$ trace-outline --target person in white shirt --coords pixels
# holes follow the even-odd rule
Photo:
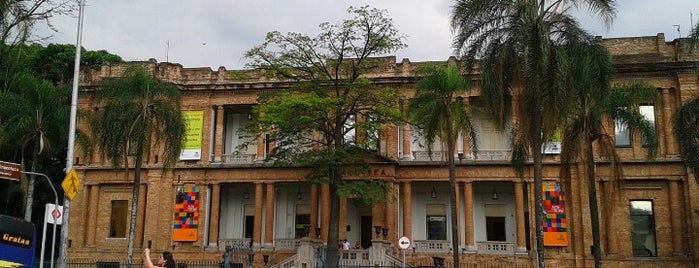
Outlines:
[[[351,245],[350,244],[347,239],[344,239],[343,244],[342,242],[342,246],[343,250],[349,250]]]

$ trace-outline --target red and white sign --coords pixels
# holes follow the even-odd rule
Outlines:
[[[45,214],[45,221],[50,224],[55,224],[60,225],[62,224],[63,214],[63,206],[58,206],[54,204],[47,203],[46,205]]]
[[[19,181],[20,179],[21,165],[19,164],[7,162],[0,161],[0,178],[8,179],[10,180]]]

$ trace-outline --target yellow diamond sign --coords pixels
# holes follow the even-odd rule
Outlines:
[[[61,184],[61,185],[64,190],[66,196],[72,201],[75,197],[77,195],[80,183],[79,177],[74,169],[71,169],[66,176]]]

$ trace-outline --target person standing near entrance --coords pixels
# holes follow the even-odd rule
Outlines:
[[[345,250],[349,250],[350,248],[350,244],[347,239],[344,239],[343,243],[342,244],[342,249]]]

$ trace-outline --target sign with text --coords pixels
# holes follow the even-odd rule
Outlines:
[[[568,246],[569,242],[568,240],[567,225],[564,196],[559,184],[554,182],[549,182],[542,185],[543,202],[545,213],[545,222],[543,223],[544,239],[544,246]]]
[[[179,159],[182,160],[200,160],[201,158],[202,145],[203,123],[204,111],[182,111],[182,117],[186,126],[182,148]]]
[[[19,164],[7,162],[0,161],[0,178],[8,179],[10,180],[19,181],[21,174],[21,165]]]
[[[174,214],[173,233],[173,241],[197,241],[198,232],[200,196],[199,187],[194,186],[177,187],[176,201]]]

